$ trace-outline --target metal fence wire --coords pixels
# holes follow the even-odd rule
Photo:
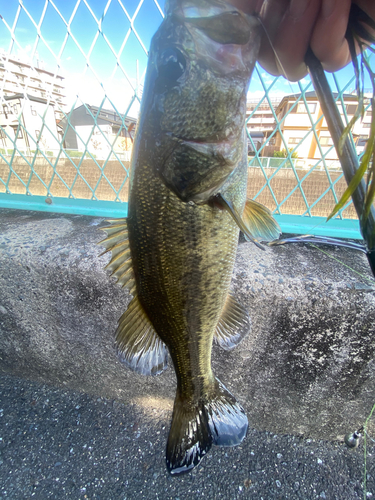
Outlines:
[[[147,63],[148,48],[152,37],[163,17],[164,0],[139,0],[9,0],[2,10],[0,18],[0,163],[0,207],[5,207],[117,217],[127,215],[130,157]],[[309,77],[291,85],[283,78],[271,77],[257,64],[249,90],[246,125],[248,137],[249,178],[248,195],[269,207],[285,232],[306,233],[359,238],[358,223],[353,205],[349,203],[327,225],[324,220],[347,187],[324,119]],[[354,71],[349,67],[328,77],[346,124],[353,115],[357,104]],[[370,129],[370,101],[368,99],[364,121],[355,125],[352,135],[358,154],[362,154]]]

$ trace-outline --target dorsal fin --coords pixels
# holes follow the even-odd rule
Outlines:
[[[117,283],[123,287],[126,287],[134,296],[135,290],[135,283],[128,238],[127,222],[125,218],[121,219],[116,219],[108,221],[112,225],[101,228],[99,228],[107,233],[107,237],[98,244],[105,246],[106,250],[101,255],[111,251],[112,255],[110,261],[105,268],[111,272],[111,276],[117,277]]]
[[[167,366],[167,350],[165,345],[158,336],[153,327],[137,297],[134,297],[128,308],[119,320],[119,325],[116,331],[115,339],[118,353],[121,361],[125,363],[129,368],[143,375],[156,375],[162,372]]]
[[[221,317],[217,325],[214,339],[224,350],[231,350],[238,345],[243,338],[250,332],[251,325],[249,315],[245,308],[240,304],[237,301],[232,295],[228,294]]]

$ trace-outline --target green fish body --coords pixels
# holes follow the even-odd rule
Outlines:
[[[113,254],[108,267],[121,285],[129,288],[135,296],[120,320],[115,339],[121,359],[132,369],[145,374],[158,374],[166,367],[168,349],[177,377],[177,390],[167,448],[167,468],[173,474],[187,472],[197,465],[213,444],[228,446],[239,444],[245,436],[248,424],[244,410],[213,374],[211,366],[212,343],[214,338],[224,349],[231,349],[251,330],[247,311],[228,293],[235,259],[240,226],[250,238],[273,239],[280,229],[266,208],[254,202],[246,202],[247,172],[247,152],[244,128],[247,88],[258,50],[259,33],[257,20],[220,1],[199,2],[179,0],[169,3],[164,20],[152,41],[140,116],[133,151],[128,219],[115,221],[106,229],[108,237],[102,242]]]

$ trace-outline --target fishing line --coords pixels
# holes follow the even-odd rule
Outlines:
[[[367,436],[371,441],[375,442],[367,433],[367,429],[368,423],[373,414],[375,410],[375,403],[370,413],[364,424],[364,471],[363,484],[364,494],[363,498],[366,500],[367,498]],[[310,243],[313,247],[322,252],[330,258],[336,261],[340,264],[343,265],[359,276],[372,284],[374,282],[374,278],[370,278],[363,275],[335,257],[312,243]],[[258,18],[261,25],[275,56],[276,63],[284,77],[288,80],[286,73],[283,67],[276,51],[271,40],[269,35],[261,19]],[[372,27],[374,27],[373,20],[371,24],[367,19],[367,23]],[[313,227],[315,228],[319,226],[323,223],[320,223]],[[368,242],[367,238],[364,239]],[[353,61],[354,64],[354,58]]]
[[[375,280],[375,279],[370,277],[366,276],[363,275],[346,264],[327,252],[323,250],[314,244],[312,243],[309,244],[328,256],[329,257],[341,264],[360,276],[364,279],[368,281],[369,281],[372,285]]]
[[[288,76],[279,57],[275,48],[268,32],[261,18],[261,13],[256,16],[261,26],[271,48],[274,54],[277,64],[278,67],[283,77],[287,80],[288,84],[289,87],[292,94],[296,94],[288,78]],[[323,222],[320,222],[311,228],[314,229],[323,226]]]
[[[367,498],[367,429],[368,423],[372,415],[375,410],[375,403],[370,413],[364,424],[364,476],[363,480],[364,494],[364,500],[368,499]]]
[[[267,31],[265,26],[262,21],[260,15],[262,14],[259,14],[256,16],[262,28],[264,33],[266,36],[275,57],[277,65],[282,75],[287,81],[289,86],[292,93],[295,93],[285,70],[278,55],[276,50]]]
[[[366,431],[365,428],[363,432],[366,433],[367,438],[371,440],[371,441],[375,443],[375,440],[367,433],[367,429]]]

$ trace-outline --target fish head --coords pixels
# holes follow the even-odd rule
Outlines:
[[[162,178],[164,182],[184,202],[205,203],[215,194],[232,173],[243,157],[246,96],[250,78],[258,52],[260,37],[259,23],[256,17],[246,15],[231,5],[221,1],[170,0],[167,6],[165,19],[152,40],[139,128],[143,131],[145,139],[144,144],[152,156],[153,167]]]

